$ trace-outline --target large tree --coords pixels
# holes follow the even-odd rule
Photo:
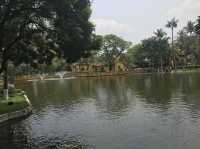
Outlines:
[[[195,31],[200,37],[200,15],[197,20],[197,23],[195,27]]]
[[[191,37],[192,35],[195,31],[195,26],[194,22],[190,21],[188,21],[187,26],[186,25],[185,29],[187,32],[187,34],[188,32]]]
[[[37,64],[50,63],[52,58],[56,55],[65,57],[68,62],[72,62],[78,59],[82,56],[89,56],[89,50],[95,46],[91,43],[95,39],[92,35],[92,31],[94,30],[94,26],[89,20],[91,13],[90,0],[20,0],[0,0],[0,36],[4,38],[0,38],[0,75],[4,72],[5,80],[4,87],[6,92],[8,91],[7,74],[7,68],[8,62],[13,62],[16,66],[24,62],[32,64],[33,66],[37,66]]]
[[[118,57],[130,47],[131,43],[131,42],[126,41],[123,39],[115,35],[111,34],[109,35],[107,35],[103,37],[102,48],[102,50],[100,52],[101,56],[106,64],[108,64],[110,71],[113,69],[113,64],[115,59]]]
[[[179,65],[183,65],[184,62],[184,64],[185,66],[190,65],[196,65],[199,61],[198,42],[198,37],[196,33],[195,32],[195,23],[191,21],[189,21],[185,27],[179,32],[178,33],[178,34],[176,42],[176,48],[180,49],[182,54],[182,60],[183,63]]]
[[[168,46],[168,37],[166,37],[167,33],[162,30],[164,29],[157,29],[154,33],[156,39],[158,43],[158,47],[160,60],[160,67],[161,71],[164,71],[163,68],[164,63],[166,66],[166,62],[168,62],[167,58],[166,60],[169,51]]]
[[[134,49],[135,64],[140,67],[150,67],[158,69],[161,71],[163,71],[165,66],[165,68],[167,68],[169,61],[169,50],[170,50],[168,41],[168,37],[167,37],[165,32],[161,29],[159,29],[154,32],[155,35],[147,39],[143,40],[141,44],[136,46]]]
[[[200,16],[199,16],[196,22],[195,28],[195,32],[197,36],[196,42],[195,44],[196,50],[195,48],[196,58],[198,60],[198,64],[200,64]]]

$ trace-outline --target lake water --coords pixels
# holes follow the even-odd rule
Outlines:
[[[79,148],[98,149],[191,149],[200,149],[200,73],[183,73],[181,74],[169,74],[161,75],[155,74],[135,75],[119,77],[89,78],[80,78],[69,80],[30,82],[18,82],[16,87],[24,89],[27,93],[34,107],[32,115],[26,119],[20,121],[12,122],[5,126],[0,126],[0,149],[70,149],[78,145]]]

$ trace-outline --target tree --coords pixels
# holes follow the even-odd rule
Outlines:
[[[192,21],[188,22],[187,26],[183,28],[179,33],[178,31],[178,35],[176,43],[176,47],[181,50],[182,54],[182,58],[185,65],[185,66],[190,65],[196,65],[198,63],[199,59],[198,45],[198,38],[196,33],[195,32],[195,25]]]
[[[158,29],[154,32],[155,36],[159,39],[157,40],[160,40],[167,35],[166,32],[163,31],[163,29]]]
[[[196,58],[198,62],[199,65],[200,61],[200,16],[198,16],[195,27],[195,32],[197,36],[197,38],[195,44],[195,52]]]
[[[141,68],[147,67],[149,66],[148,62],[146,60],[147,54],[144,50],[142,46],[142,44],[138,44],[136,45],[135,45],[128,49],[127,53],[128,61],[129,65],[132,67],[143,67]]]
[[[113,69],[113,64],[115,59],[118,57],[130,47],[131,43],[127,41],[126,41],[119,37],[115,35],[111,34],[109,35],[107,35],[103,37],[102,50],[101,49],[100,54],[104,61],[108,64],[110,71]]]
[[[200,37],[200,15],[197,20],[197,25],[196,23],[195,29],[196,35],[197,33]]]
[[[172,59],[172,65],[176,70],[176,61],[175,57],[174,42],[174,28],[176,28],[178,23],[178,20],[176,18],[172,18],[171,20],[167,22],[166,27],[171,29],[172,33],[171,40],[172,38],[172,53],[171,51]]]
[[[187,23],[187,27],[186,25],[185,29],[187,32],[187,34],[188,32],[191,37],[192,33],[194,33],[195,29],[195,27],[194,22],[190,21]]]
[[[190,62],[191,60],[190,56],[191,57],[192,52],[191,43],[194,42],[190,39],[192,39],[192,36],[188,36],[188,31],[186,29],[186,27],[179,32],[178,33],[177,41],[176,43],[176,47],[182,51],[183,55],[183,62],[186,67]]]
[[[49,66],[50,68],[53,72],[64,71],[65,70],[67,65],[66,60],[61,57],[62,58],[58,57],[56,57],[52,59],[52,64]]]
[[[13,62],[16,66],[22,63],[28,63],[36,67],[38,63],[39,64],[45,63],[49,64],[54,57],[62,55],[66,58],[69,63],[78,59],[82,56],[86,56],[89,55],[91,47],[93,40],[92,33],[94,29],[93,24],[89,20],[91,13],[91,4],[89,0],[58,0],[2,0],[0,3],[0,36],[5,38],[0,38],[0,74],[4,71],[4,87],[6,95],[8,90],[7,68],[8,62]]]
[[[169,52],[170,47],[169,49],[168,37],[166,37],[166,33],[161,29],[159,29],[154,32],[155,36],[153,36],[147,39],[143,40],[141,44],[135,46],[133,52],[134,50],[134,60],[136,65],[140,67],[149,67],[154,68],[160,71],[164,71],[164,66],[165,68],[168,66]]]
[[[183,65],[184,64],[185,66],[190,65],[199,65],[200,61],[200,44],[198,35],[197,31],[198,25],[198,20],[195,22],[189,21],[185,27],[179,32],[178,31],[178,36],[176,41],[175,46],[178,50],[180,53],[180,58],[182,63],[179,63],[179,65]]]
[[[164,42],[168,41],[168,38],[165,36],[168,34],[161,29],[157,29],[154,33],[156,38],[158,42],[158,48],[160,51],[160,67],[161,71],[165,71],[163,69],[163,59],[166,55],[168,53],[165,53],[166,51],[165,52],[163,48],[162,50],[163,46],[162,48],[163,44],[163,40]]]

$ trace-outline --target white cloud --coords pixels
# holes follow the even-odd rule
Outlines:
[[[111,34],[115,34],[124,38],[128,40],[132,40],[131,38],[131,34],[135,33],[134,32],[133,30],[129,25],[121,23],[113,19],[104,19],[101,18],[97,19],[93,19],[92,21],[96,26],[96,33],[102,35]]]
[[[200,0],[178,0],[177,3],[176,7],[173,8],[168,11],[168,15],[170,16],[174,16],[178,18],[184,22],[188,21],[189,20],[197,18],[198,15],[200,15]]]

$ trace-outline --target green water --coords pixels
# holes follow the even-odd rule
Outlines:
[[[199,149],[200,143],[200,73],[178,73],[180,74],[150,75],[152,74],[140,75],[135,75],[120,77],[88,78],[78,78],[70,80],[47,81],[33,82],[18,82],[16,87],[25,89],[34,107],[33,114],[26,119],[15,122],[11,122],[5,126],[0,126],[0,149],[70,149],[73,145],[78,144],[80,148],[111,149]]]

